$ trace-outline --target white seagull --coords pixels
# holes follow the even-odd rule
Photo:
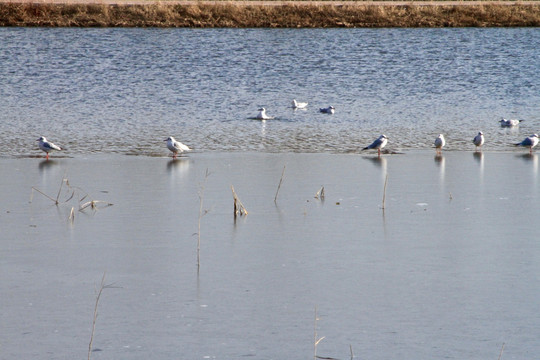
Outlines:
[[[303,109],[307,107],[308,103],[306,102],[297,102],[294,98],[292,102],[292,107],[295,109]]]
[[[379,157],[381,153],[381,149],[385,147],[388,141],[388,139],[385,134],[381,135],[370,145],[362,149],[363,150],[373,149],[377,149],[378,153],[378,155]]]
[[[480,131],[475,137],[474,136],[473,142],[476,147],[476,149],[477,151],[479,146],[480,148],[484,143],[484,137],[483,132]]]
[[[435,139],[434,143],[435,149],[436,147],[436,152],[440,154],[442,150],[446,143],[443,134],[439,134],[437,138]]]
[[[164,140],[165,141],[167,142],[167,147],[173,154],[173,159],[176,159],[178,153],[181,153],[185,151],[190,151],[191,149],[187,146],[184,144],[180,142],[175,140],[174,137],[171,136]]]
[[[62,148],[48,141],[45,137],[41,136],[40,138],[35,141],[39,141],[39,148],[47,154],[46,157],[47,161],[49,158],[49,153],[54,150],[62,150]]]
[[[332,106],[330,106],[326,108],[321,108],[318,110],[322,113],[330,114],[334,114],[335,110],[336,109]]]
[[[503,117],[503,119],[499,121],[501,125],[501,127],[513,127],[518,125],[524,120],[512,119],[504,119]]]
[[[532,135],[527,137],[521,142],[514,145],[518,146],[529,147],[530,151],[531,154],[532,152],[532,148],[536,146],[539,142],[539,138],[538,134],[534,134]]]
[[[258,109],[259,113],[257,114],[256,119],[261,120],[267,120],[274,119],[274,117],[268,116],[266,113],[266,109],[263,107]]]

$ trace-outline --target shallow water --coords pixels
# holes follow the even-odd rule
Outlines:
[[[107,285],[100,301],[92,359],[171,359],[276,359],[313,357],[315,308],[318,313],[318,355],[349,359],[349,345],[359,359],[496,359],[504,342],[504,359],[531,359],[540,354],[538,301],[540,248],[536,224],[539,217],[538,155],[509,145],[540,129],[539,31],[535,29],[427,29],[281,30],[247,29],[54,29],[4,28],[0,30],[0,137],[5,145],[0,160],[0,308],[0,347],[1,359],[85,358],[91,331],[96,287],[105,272]],[[391,139],[387,148],[405,153],[378,157],[358,151],[383,132]],[[196,150],[187,157],[172,162],[162,140],[171,134]],[[42,135],[68,149],[44,162],[35,140]],[[250,213],[247,217],[233,221],[231,184]],[[429,150],[437,133],[445,133],[448,144],[441,158]],[[204,199],[201,221],[201,269],[197,274],[196,257],[200,196]],[[487,135],[483,153],[473,153],[471,139],[479,129]],[[497,123],[501,117],[525,119],[518,129],[501,129]],[[263,122],[249,120],[262,105],[276,120]],[[115,204],[97,203],[98,210],[75,211],[81,204],[92,199]],[[288,107],[293,98],[311,103],[306,111],[294,111]],[[335,116],[318,114],[318,107],[336,106]],[[385,175],[389,175],[384,213],[381,208]],[[60,200],[58,207],[32,187]],[[285,165],[284,179],[275,204],[274,197]],[[313,198],[324,185],[325,201]],[[57,196],[64,175],[69,180]]]
[[[540,130],[540,31],[535,28],[499,29],[120,29],[94,29],[2,28],[0,32],[0,136],[5,144],[1,156],[31,156],[39,153],[35,141],[41,135],[67,148],[69,156],[90,153],[116,153],[158,156],[167,154],[162,140],[171,135],[200,151],[308,152],[342,153],[357,152],[383,132],[390,138],[389,148],[404,150],[430,148],[438,133],[446,134],[448,150],[471,149],[473,136],[480,130],[485,133],[487,150],[511,150],[510,145]],[[501,117],[525,119],[519,129],[508,131],[497,126]],[[276,120],[263,123],[249,120],[262,105]],[[292,99],[311,103],[306,111],[293,111],[290,107]],[[319,114],[318,108],[336,106],[335,116]]]
[[[537,222],[540,215],[538,157],[506,152],[445,152],[440,158],[430,151],[413,151],[405,155],[367,156],[337,154],[195,153],[181,160],[111,154],[54,159],[48,162],[36,158],[0,159],[0,214],[1,242],[0,305],[3,310],[0,321],[2,359],[85,358],[90,337],[96,287],[105,271],[107,285],[100,299],[92,359],[214,359],[275,359],[312,357],[315,308],[318,314],[317,334],[325,337],[318,346],[318,355],[349,359],[349,345],[358,359],[497,359],[504,342],[503,359],[531,359],[540,353],[538,299],[540,259]],[[73,223],[69,222],[70,209],[90,199],[109,202],[115,205],[76,213]],[[231,184],[250,214],[233,221]],[[200,273],[195,266],[200,196],[203,200],[201,224]],[[62,191],[58,207],[31,186],[55,198],[64,175],[72,191]],[[324,201],[313,198],[322,185],[326,191]],[[381,208],[384,183],[388,174],[384,213]],[[276,204],[274,200],[284,165],[285,171]]]

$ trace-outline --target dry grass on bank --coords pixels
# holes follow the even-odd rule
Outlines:
[[[540,4],[524,4],[504,5],[494,4],[459,6],[378,5],[306,5],[288,4],[272,6],[238,4],[232,3],[187,5],[169,4],[128,5],[82,4],[34,4],[0,3],[0,26],[86,27],[220,27],[243,28],[261,27],[280,28],[349,27],[518,27],[540,27]]]

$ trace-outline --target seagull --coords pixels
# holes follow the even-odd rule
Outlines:
[[[443,134],[439,134],[437,138],[435,139],[434,143],[437,153],[441,154],[442,149],[445,145],[446,143]]]
[[[258,109],[259,112],[257,116],[256,117],[257,120],[265,120],[274,119],[274,117],[268,116],[266,113],[266,109],[263,107]]]
[[[332,106],[327,107],[329,108],[321,108],[318,110],[322,113],[330,114],[334,114],[335,110],[336,109]]]
[[[307,107],[308,103],[306,102],[297,102],[294,98],[292,102],[292,107],[295,109],[303,109]]]
[[[476,149],[477,151],[479,146],[480,148],[484,143],[484,136],[482,132],[481,131],[474,137],[473,142],[476,147]]]
[[[499,121],[501,125],[501,127],[513,127],[518,125],[524,120],[512,119],[508,119],[508,120],[503,118],[503,119]]]
[[[539,138],[538,134],[534,134],[532,135],[527,137],[521,142],[514,145],[518,146],[529,147],[530,151],[531,154],[532,152],[532,148],[536,146],[539,142]]]
[[[35,141],[39,141],[39,148],[47,154],[46,157],[47,161],[49,158],[49,152],[53,151],[54,150],[62,150],[62,148],[48,141],[45,137],[41,136],[40,138]]]
[[[363,150],[373,149],[377,149],[378,153],[378,155],[379,157],[381,153],[381,149],[385,147],[388,141],[388,139],[385,134],[381,135],[370,145],[362,149]]]
[[[167,142],[167,147],[173,154],[173,159],[176,159],[178,153],[181,153],[185,151],[190,151],[191,149],[187,146],[184,144],[180,142],[175,140],[174,137],[171,136],[164,140],[165,141]]]

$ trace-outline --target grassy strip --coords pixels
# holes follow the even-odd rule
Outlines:
[[[305,5],[288,4],[271,6],[230,3],[185,5],[157,3],[145,5],[68,4],[40,4],[0,3],[0,26],[79,27],[188,27],[211,28],[215,27],[244,28],[308,28],[363,27],[370,28],[393,27],[535,27],[540,26],[540,4],[515,4],[511,5],[493,4],[469,5],[465,6],[453,5],[428,6],[416,5],[371,5],[367,4],[345,5]]]

